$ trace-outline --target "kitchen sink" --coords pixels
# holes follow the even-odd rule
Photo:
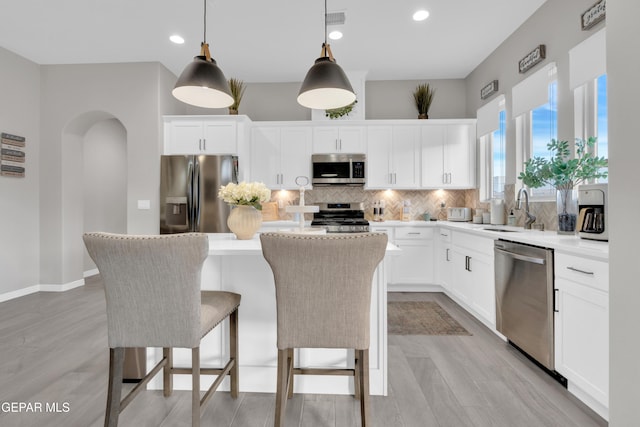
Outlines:
[[[507,229],[499,228],[492,228],[486,227],[482,229],[484,230],[498,232],[518,232],[518,230]]]

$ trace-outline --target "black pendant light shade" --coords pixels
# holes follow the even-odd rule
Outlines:
[[[320,57],[315,62],[313,66],[309,69],[301,86],[297,99],[298,103],[307,108],[320,109],[331,109],[340,108],[351,104],[356,100],[356,96],[350,83],[346,75],[340,66],[336,63],[331,51],[330,45],[327,42],[327,1],[324,1],[324,40]]]
[[[207,60],[207,56],[196,56],[192,62],[184,69],[177,81],[172,93],[174,97],[183,102],[200,107],[211,108],[223,108],[228,107],[233,104],[233,100],[226,77],[213,58]]]
[[[179,100],[188,104],[200,107],[211,108],[225,108],[231,106],[234,101],[227,80],[222,71],[217,65],[216,61],[211,57],[209,46],[206,41],[206,15],[207,7],[206,0],[204,0],[204,35],[200,55],[195,57],[193,61],[187,65],[179,77],[172,92],[173,96]]]
[[[346,75],[340,66],[328,56],[324,56],[317,59],[312,67],[308,71],[300,89],[297,99],[298,103],[307,108],[322,109],[331,109],[343,107],[352,103],[356,100],[356,96],[350,83]]]

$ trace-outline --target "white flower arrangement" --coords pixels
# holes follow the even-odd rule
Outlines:
[[[259,210],[263,210],[261,203],[270,201],[271,196],[271,192],[263,182],[250,182],[248,183],[243,181],[238,184],[230,183],[225,186],[221,186],[218,192],[218,197],[222,198],[227,203],[233,205],[245,205],[252,206]]]

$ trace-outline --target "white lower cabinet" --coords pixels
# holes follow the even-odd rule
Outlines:
[[[451,231],[445,228],[441,228],[436,231],[437,235],[437,244],[435,260],[436,282],[441,284],[445,291],[450,291],[453,283],[453,266],[451,238]]]
[[[495,284],[493,246],[493,239],[459,232],[453,230],[452,235],[451,255],[452,261],[452,274],[449,291],[455,299],[485,324],[495,330]]]
[[[556,253],[555,272],[556,299],[555,304],[555,369],[568,379],[568,389],[604,418],[608,420],[609,394],[609,320],[608,266],[605,262]]]

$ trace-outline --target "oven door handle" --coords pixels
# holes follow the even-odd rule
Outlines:
[[[496,252],[500,253],[509,257],[512,258],[519,260],[536,264],[544,265],[546,261],[542,258],[539,258],[527,256],[515,253],[501,249],[497,248],[494,248]]]

